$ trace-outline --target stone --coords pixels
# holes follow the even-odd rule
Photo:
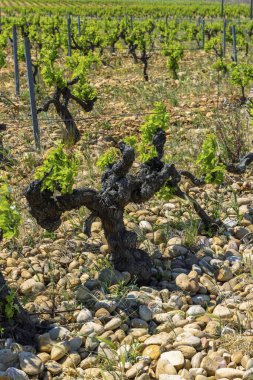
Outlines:
[[[158,345],[149,345],[143,350],[142,355],[144,357],[148,357],[152,360],[157,360],[160,356],[161,352],[160,350],[160,346]]]
[[[177,336],[175,341],[173,345],[174,345],[174,347],[180,346],[182,345],[186,345],[195,347],[199,345],[201,341],[200,338],[189,333],[183,333]]]
[[[81,361],[81,357],[80,357],[79,353],[75,352],[72,352],[68,354],[66,358],[64,358],[61,360],[62,368],[76,368]]]
[[[217,379],[221,379],[225,378],[231,380],[238,378],[242,378],[244,376],[245,372],[237,369],[231,368],[220,368],[219,370],[218,368],[215,374],[215,378]]]
[[[194,368],[199,368],[200,366],[200,364],[205,355],[203,352],[198,352],[192,357],[191,362],[191,367]]]
[[[69,349],[70,345],[68,341],[64,341],[53,345],[51,352],[51,360],[53,360],[57,361],[66,355],[69,351]]]
[[[90,311],[87,309],[85,308],[81,310],[78,314],[76,319],[78,323],[84,323],[88,321],[92,320],[92,315]]]
[[[166,332],[161,332],[161,333],[153,335],[146,339],[144,342],[145,345],[161,345],[165,346],[168,342],[170,339],[170,334]]]
[[[34,278],[30,278],[22,283],[20,287],[20,290],[21,294],[26,295],[32,295],[30,294],[36,295],[42,292],[46,289],[44,284],[35,280]]]
[[[147,322],[139,318],[133,318],[131,321],[131,327],[134,328],[141,328],[148,329],[148,325]]]
[[[88,357],[82,360],[79,366],[80,368],[84,370],[92,367],[96,364],[97,360],[97,356],[88,356]]]
[[[185,380],[184,378],[179,375],[169,375],[163,374],[159,376],[159,380]]]
[[[54,341],[58,340],[62,340],[70,337],[71,335],[70,331],[66,328],[61,326],[57,326],[53,328],[49,331],[50,338]]]
[[[129,380],[130,379],[134,378],[141,373],[146,365],[146,362],[144,361],[140,361],[136,363],[126,372],[126,376]]]
[[[184,364],[184,357],[181,351],[177,350],[173,351],[173,350],[171,351],[162,353],[161,356],[161,360],[167,360],[177,371],[183,368]]]
[[[205,331],[206,333],[211,335],[214,336],[219,336],[221,332],[221,327],[219,322],[217,321],[209,321],[206,326]]]
[[[91,321],[92,322],[86,322],[82,327],[80,330],[80,334],[83,334],[85,336],[89,336],[90,334],[94,332],[96,335],[100,335],[103,334],[104,330],[104,328],[100,323],[96,323]]]
[[[252,368],[248,369],[248,370],[244,372],[243,379],[244,380],[253,380],[253,368]]]
[[[37,355],[43,363],[46,363],[49,359],[50,361],[50,354],[46,352],[39,352],[41,353],[37,353]]]
[[[112,318],[104,327],[105,332],[106,331],[111,330],[115,330],[119,327],[120,327],[122,323],[122,319],[118,317],[116,317]]]
[[[105,300],[107,299],[103,300],[97,301],[94,307],[97,312],[100,309],[104,309],[108,311],[109,313],[113,313],[117,307],[117,302],[113,300]]]
[[[190,367],[189,372],[191,376],[191,377],[196,378],[196,376],[200,375],[205,376],[207,375],[206,371],[202,368],[191,368]]]
[[[190,359],[196,354],[196,350],[195,348],[191,346],[184,345],[182,346],[178,346],[177,349],[181,351],[185,359]]]
[[[30,352],[26,352],[24,351],[19,353],[19,360],[21,369],[27,374],[30,375],[37,375],[41,373],[44,369],[44,365],[40,358],[34,354]]]
[[[192,299],[192,303],[195,305],[201,305],[203,307],[207,307],[205,306],[209,305],[210,301],[210,296],[205,294],[199,294],[195,295],[191,297]]]
[[[75,298],[82,303],[88,302],[89,301],[93,301],[94,299],[94,297],[90,290],[86,287],[82,285],[80,286],[78,286],[77,290],[75,292]]]
[[[218,269],[216,276],[217,280],[222,282],[226,282],[233,278],[233,274],[230,268],[226,266],[223,267]]]
[[[216,371],[219,367],[219,363],[207,356],[206,357],[205,356],[201,362],[200,367],[206,370],[207,376],[214,376]]]
[[[248,361],[250,360],[250,356],[247,354],[243,355],[243,356],[241,360],[241,365],[246,369]]]
[[[79,350],[83,343],[83,341],[82,337],[78,336],[77,336],[73,337],[73,338],[69,340],[69,351],[75,351]]]
[[[217,285],[215,284],[214,279],[211,278],[213,277],[206,275],[208,274],[204,274],[204,275],[200,277],[200,283],[205,286],[205,287],[210,294],[219,295],[219,289]]]
[[[4,349],[0,350],[0,371],[6,371],[9,367],[13,367],[17,366],[19,362],[19,358],[17,353],[14,352],[10,349]]]
[[[45,365],[45,368],[53,375],[57,375],[61,373],[62,371],[62,365],[59,363],[53,360],[49,360]]]
[[[139,314],[140,318],[147,322],[150,322],[148,321],[152,320],[152,311],[145,305],[140,305],[139,308]]]
[[[190,316],[196,316],[205,314],[205,310],[202,306],[198,305],[192,305],[194,306],[189,306],[191,307],[187,310],[186,314]]]
[[[250,360],[248,361],[246,366],[246,370],[248,370],[252,368],[253,368],[253,358],[250,358],[252,359],[248,359]]]
[[[217,316],[221,318],[229,318],[233,316],[233,312],[227,307],[219,304],[219,305],[216,306],[213,311],[213,315]]]
[[[0,380],[11,380],[11,377],[8,375],[7,374],[5,371],[0,371]]]
[[[156,370],[156,378],[160,378],[158,377],[163,374],[172,375],[176,375],[177,373],[176,369],[175,368],[168,360],[164,360],[160,358],[157,363]]]
[[[29,378],[27,374],[23,371],[19,369],[12,367],[11,367],[7,369],[6,374],[10,379],[15,380],[29,380]],[[0,378],[1,380],[1,375]]]
[[[98,278],[98,280],[108,286],[114,285],[120,282],[123,282],[124,280],[124,275],[120,272],[112,268],[105,268],[99,273]]]
[[[232,353],[231,357],[231,361],[236,363],[238,365],[240,364],[243,357],[243,352],[241,351],[237,351],[233,353]]]
[[[139,224],[140,229],[145,232],[152,232],[153,230],[152,226],[148,221],[142,220]]]
[[[234,228],[234,235],[236,239],[240,240],[244,238],[247,234],[249,234],[250,231],[246,228],[242,227],[240,227],[239,226]]]
[[[52,348],[53,343],[52,341],[49,333],[45,333],[43,334],[38,336],[38,350],[41,352],[45,352],[50,353]]]

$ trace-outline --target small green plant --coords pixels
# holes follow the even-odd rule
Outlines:
[[[192,214],[190,212],[190,217],[188,221],[185,223],[184,230],[184,244],[188,247],[190,248],[197,244],[197,240],[198,232],[201,222],[198,220],[194,219]]]
[[[230,209],[231,208],[232,208],[236,215],[236,218],[239,222],[242,221],[243,217],[243,215],[241,215],[236,192],[231,186],[230,189],[232,194],[231,195]]]
[[[156,193],[156,194],[159,199],[162,199],[167,201],[173,198],[177,189],[173,187],[165,186],[161,188],[159,192]]]
[[[78,169],[80,165],[80,161],[77,155],[69,152],[65,149],[63,143],[57,143],[57,146],[50,151],[44,161],[42,166],[37,168],[35,174],[35,179],[43,180],[42,190],[49,190],[53,192],[57,190],[61,192],[62,194],[71,193],[76,175],[77,175]]]
[[[221,73],[225,75],[226,74],[227,74],[229,69],[227,64],[226,64],[222,58],[218,58],[214,64],[212,66],[213,69],[219,73]]]
[[[8,319],[12,319],[17,311],[17,313],[19,312],[19,308],[16,302],[15,303],[15,299],[16,295],[15,292],[11,291],[5,298],[5,308],[4,306],[5,315]]]
[[[16,302],[16,295],[14,291],[10,291],[0,303],[0,311],[7,319],[11,319],[14,317],[15,313],[17,313],[20,311],[19,308],[18,304]]]
[[[164,104],[158,101],[155,105],[151,115],[147,117],[145,123],[140,127],[141,135],[141,140],[138,148],[139,158],[142,163],[157,156],[157,152],[152,142],[154,136],[159,129],[166,131],[168,127],[169,115],[166,110],[166,108]]]
[[[18,230],[21,219],[20,213],[17,209],[15,204],[13,201],[10,188],[4,180],[0,180],[0,238],[10,239],[18,235]]]
[[[164,49],[163,53],[167,58],[168,56],[167,65],[167,66],[170,71],[172,75],[173,79],[178,79],[178,74],[177,74],[179,67],[179,63],[182,58],[183,58],[184,52],[183,46],[179,43],[175,42],[177,43],[175,43]]]
[[[112,128],[112,126],[110,122],[108,121],[106,121],[101,124],[101,128],[106,131],[113,129]]]
[[[134,148],[136,147],[137,143],[137,137],[132,135],[125,137],[123,140],[125,143],[126,144]]]
[[[206,136],[206,138],[203,143],[201,152],[198,156],[196,162],[200,170],[201,174],[205,175],[205,179],[206,183],[220,184],[223,182],[225,170],[225,166],[219,162],[218,151],[218,143],[215,134],[211,133]]]
[[[246,63],[237,64],[233,63],[230,67],[230,77],[231,83],[241,87],[242,101],[246,101],[245,91],[245,87],[252,82],[253,78],[253,65],[250,65]]]
[[[96,165],[102,170],[103,170],[116,162],[119,158],[119,150],[116,148],[114,147],[110,147],[105,153],[101,155],[97,161]]]

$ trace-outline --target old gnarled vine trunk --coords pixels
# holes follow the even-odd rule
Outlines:
[[[30,207],[30,211],[40,225],[47,230],[55,230],[61,225],[61,214],[66,211],[85,206],[92,212],[84,224],[84,232],[89,236],[91,232],[91,225],[96,218],[100,217],[115,268],[121,271],[127,271],[140,283],[146,283],[151,279],[152,271],[152,263],[148,254],[137,247],[137,237],[135,232],[126,230],[123,219],[124,209],[131,202],[140,204],[148,200],[164,186],[173,186],[176,195],[193,203],[195,210],[207,227],[211,226],[213,221],[198,204],[180,189],[181,174],[173,164],[166,164],[162,161],[164,145],[166,140],[164,131],[159,128],[153,138],[153,144],[157,152],[157,156],[141,165],[139,172],[133,175],[129,173],[135,158],[135,153],[133,148],[123,143],[119,143],[119,148],[122,154],[122,159],[109,167],[102,177],[101,190],[97,191],[87,188],[76,189],[70,194],[55,196],[49,190],[41,191],[42,181],[33,181],[24,192]],[[187,175],[187,171],[183,175]]]

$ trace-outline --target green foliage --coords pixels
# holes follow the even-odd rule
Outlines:
[[[16,295],[15,292],[11,291],[5,298],[5,302],[4,309],[5,315],[8,319],[12,319],[17,311],[17,313],[19,312],[19,308],[17,304],[15,302]]]
[[[166,185],[162,187],[156,194],[158,197],[160,199],[168,201],[168,200],[172,199],[176,192],[176,188]]]
[[[42,67],[41,71],[41,75],[45,84],[49,87],[55,86],[61,89],[67,85],[67,82],[65,78],[64,79],[63,69],[59,67],[55,67],[53,63],[53,62],[48,59],[46,59]]]
[[[73,94],[77,97],[82,100],[92,100],[96,97],[97,93],[95,89],[90,86],[87,81],[87,76],[89,71],[93,64],[98,62],[98,58],[93,54],[89,53],[88,55],[82,56],[78,54],[74,54],[73,56],[68,58],[67,62],[67,66],[71,69],[72,73],[72,79],[79,77],[78,83],[74,85],[73,90]]]
[[[247,63],[235,64],[233,63],[230,67],[230,77],[231,83],[240,86],[242,91],[242,96],[245,97],[244,90],[247,85],[253,80],[253,65],[245,64]]]
[[[18,229],[20,222],[21,218],[20,214],[15,205],[12,198],[10,189],[4,180],[0,180],[0,231],[4,239],[10,239],[18,235]]]
[[[105,153],[101,155],[97,161],[96,165],[102,170],[103,170],[116,162],[119,158],[119,151],[117,148],[113,147],[110,147]]]
[[[206,136],[206,138],[203,143],[201,152],[198,156],[196,162],[199,167],[201,174],[205,174],[205,181],[208,183],[219,184],[223,182],[225,167],[224,165],[219,163],[218,152],[218,145],[216,136],[212,132]]]
[[[125,137],[123,140],[123,142],[127,145],[131,146],[131,147],[135,148],[137,144],[137,138],[138,137],[132,135]]]
[[[5,66],[5,54],[4,56],[3,48],[2,50],[0,46],[0,69]]]
[[[170,43],[170,45],[163,50],[163,54],[167,57],[168,57],[167,64],[167,66],[171,73],[172,73],[173,79],[178,79],[177,70],[178,72],[179,67],[179,63],[182,58],[183,58],[184,52],[183,46],[179,43],[177,42],[173,42],[175,43]]]
[[[218,72],[220,72],[224,74],[226,74],[227,73],[229,69],[227,64],[226,64],[222,58],[218,58],[216,62],[212,65],[212,68]]]
[[[57,143],[57,145],[55,148],[51,149],[44,161],[42,166],[37,168],[35,174],[35,179],[43,180],[42,190],[49,190],[53,192],[56,190],[60,191],[62,194],[71,193],[76,175],[77,175],[78,169],[80,165],[80,161],[77,154],[68,152],[64,147],[63,143]]]
[[[214,51],[217,57],[222,57],[223,51],[221,40],[222,39],[218,36],[214,36],[216,37],[212,37],[210,40],[206,42],[205,47],[205,51],[209,52],[210,51]]]
[[[140,127],[141,135],[141,139],[140,143],[138,147],[138,152],[140,156],[140,161],[143,162],[147,161],[152,158],[157,157],[157,153],[155,148],[153,144],[152,145],[153,138],[156,133],[159,129],[166,131],[168,127],[169,115],[166,110],[166,108],[164,104],[158,101],[155,105],[151,115],[147,117],[145,123]]]

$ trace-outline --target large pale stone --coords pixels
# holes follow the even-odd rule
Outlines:
[[[242,378],[244,376],[245,372],[237,369],[231,368],[221,368],[216,371],[215,376],[216,379],[221,379],[225,378],[231,380],[238,378]]]
[[[19,357],[20,365],[21,368],[26,374],[31,375],[37,375],[41,373],[44,369],[44,365],[40,358],[32,353],[23,351],[19,353]]]
[[[69,349],[70,346],[68,341],[64,341],[56,344],[52,347],[51,354],[51,360],[53,360],[57,361],[63,357],[68,353]]]
[[[161,353],[161,359],[163,360],[167,360],[168,362],[174,366],[177,371],[183,368],[184,364],[184,357],[181,351],[177,350]]]

